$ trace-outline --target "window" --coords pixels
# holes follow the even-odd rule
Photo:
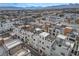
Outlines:
[[[55,35],[55,33],[52,34]]]
[[[42,50],[40,50],[40,53],[42,53]]]
[[[51,52],[50,55],[53,55]]]
[[[71,35],[71,37],[75,38],[75,35]]]
[[[49,46],[46,47],[49,48]]]
[[[16,37],[21,38],[19,36]]]
[[[74,53],[76,56],[77,52],[77,51],[75,51]]]
[[[59,31],[56,32],[59,33]]]
[[[71,38],[68,39],[74,42],[75,40]]]
[[[41,44],[41,41],[40,42]]]
[[[44,42],[41,43],[44,44]]]
[[[61,45],[58,46],[61,47]]]
[[[34,39],[33,39],[34,41],[36,40]]]
[[[55,30],[52,31],[55,32]]]
[[[27,37],[24,38],[27,39]]]
[[[41,36],[40,37],[41,39]]]
[[[54,46],[52,49],[55,50]]]
[[[72,50],[71,53],[74,53],[74,50]]]
[[[44,36],[42,39],[44,40]]]
[[[23,38],[21,38],[21,42],[22,40],[24,42]]]
[[[65,56],[65,53],[61,53],[61,55]]]
[[[44,49],[46,48],[42,47],[43,50],[46,50]]]

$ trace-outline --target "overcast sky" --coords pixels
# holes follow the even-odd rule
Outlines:
[[[4,2],[2,3],[4,3],[8,2],[6,3],[14,3],[12,2],[17,3],[19,3],[17,2],[22,3],[27,3],[25,2],[30,3],[79,3],[79,0],[0,0],[0,3]]]

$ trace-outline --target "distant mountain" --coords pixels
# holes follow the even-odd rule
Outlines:
[[[0,10],[18,10],[31,9],[36,9],[41,8],[43,7],[38,5],[37,7],[36,4],[26,3],[0,3]]]
[[[43,8],[46,9],[44,8],[49,9],[53,9],[51,8],[55,9],[59,9],[70,8],[79,8],[79,4],[66,4],[68,5],[64,5],[54,6],[50,6]]]
[[[0,10],[24,10],[24,8],[20,7],[0,7]]]
[[[0,3],[0,7],[7,7],[11,6],[20,7],[41,7],[54,6],[59,5],[63,5],[65,3]]]
[[[51,3],[47,4],[41,3],[33,4],[35,3],[31,4],[33,3],[24,4],[26,3],[22,4],[24,3],[0,3],[0,10],[22,10],[27,9],[25,10],[29,9],[33,10],[40,9],[57,9],[70,8],[79,8],[79,4],[61,4],[63,3],[59,4],[55,4]]]

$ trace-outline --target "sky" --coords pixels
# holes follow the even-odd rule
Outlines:
[[[36,7],[40,7],[41,6],[42,7],[53,6],[65,4],[72,3],[79,3],[79,1],[77,0],[1,0],[0,3],[0,7],[3,6],[10,6],[23,7],[27,7],[25,6],[29,7],[32,6]],[[1,4],[3,3],[5,3],[7,4]],[[10,3],[11,4],[8,4],[6,3]],[[22,3],[22,4],[21,5],[21,3]],[[25,3],[27,4],[24,4]]]
[[[17,6],[21,6],[25,7],[26,6],[30,7],[31,6],[40,7],[41,6],[42,7],[51,6],[62,5],[58,3],[59,4],[55,3],[28,3],[26,4],[16,4]]]
[[[67,3],[0,3],[0,7],[12,6],[21,7],[33,7],[31,6],[36,7],[43,7],[52,6],[63,5]]]
[[[79,0],[0,0],[0,3],[79,3]]]

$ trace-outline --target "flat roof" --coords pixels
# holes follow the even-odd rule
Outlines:
[[[56,37],[63,39],[66,39],[67,37],[67,36],[60,34]]]
[[[12,36],[16,34],[13,32],[9,34],[12,35]]]
[[[43,32],[38,35],[45,37],[49,35],[49,33],[45,32]]]
[[[77,32],[72,32],[76,35],[79,35],[79,33]]]
[[[3,40],[7,40],[11,38],[9,37],[5,37],[7,38],[3,38]]]
[[[58,27],[59,26],[63,25],[60,23],[61,24],[57,23]]]
[[[0,39],[1,40],[2,40],[1,36]]]
[[[65,28],[72,29],[72,27],[71,27],[67,27]]]
[[[11,42],[5,43],[5,44],[8,49],[8,50],[22,43],[20,40],[12,40]]]
[[[43,29],[37,28],[34,29],[37,31],[39,31]]]
[[[20,49],[20,50],[16,52],[13,56],[21,56],[29,53],[31,52],[27,49]]]
[[[3,38],[9,37],[12,36],[8,33],[4,33],[4,34],[0,36]]]

